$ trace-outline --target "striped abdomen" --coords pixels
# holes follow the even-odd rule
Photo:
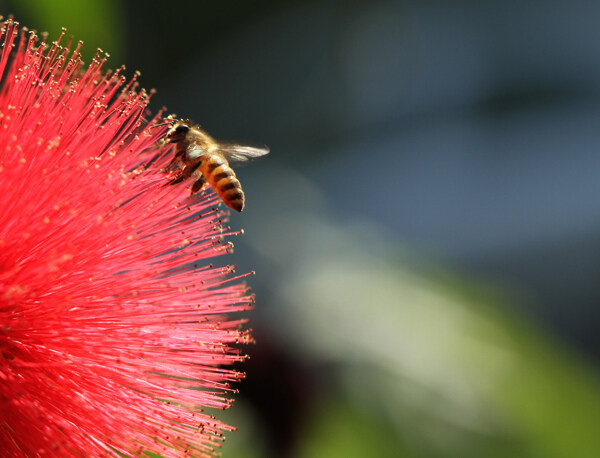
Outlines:
[[[227,206],[239,212],[243,211],[245,198],[241,185],[234,172],[229,165],[226,159],[219,154],[211,154],[203,157],[200,169],[202,174],[221,198]]]

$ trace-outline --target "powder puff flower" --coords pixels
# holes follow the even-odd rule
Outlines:
[[[215,196],[190,199],[183,186],[167,186],[163,169],[173,153],[157,146],[168,126],[151,128],[163,121],[160,114],[146,121],[149,94],[117,72],[103,72],[104,59],[99,52],[87,69],[80,60],[80,42],[71,53],[70,44],[48,43],[9,20],[1,22],[0,93],[0,456],[137,456],[146,451],[172,456],[211,454],[227,427],[205,409],[223,409],[229,406],[230,383],[243,377],[230,366],[245,358],[231,346],[251,339],[241,320],[228,319],[229,313],[248,310],[252,300],[244,284],[231,274],[232,267],[213,267],[208,259],[229,251],[230,244],[222,239],[230,233],[219,224],[226,215],[217,209]]]

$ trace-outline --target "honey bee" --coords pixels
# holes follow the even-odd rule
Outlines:
[[[191,177],[196,179],[191,188],[192,195],[202,189],[207,182],[210,184],[225,204],[234,210],[240,212],[244,209],[245,196],[240,183],[229,163],[244,162],[268,154],[270,149],[238,145],[239,144],[217,141],[190,120],[182,120],[175,123],[163,138],[165,144],[175,143],[175,154],[167,169],[178,162],[183,166],[180,177],[174,179],[169,183],[174,184]]]

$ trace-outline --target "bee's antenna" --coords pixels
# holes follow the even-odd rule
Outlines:
[[[165,122],[153,125],[149,127],[150,129],[158,127],[169,124],[173,124],[173,122],[171,121],[167,121],[169,122]]]

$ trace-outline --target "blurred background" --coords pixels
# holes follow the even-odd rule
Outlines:
[[[216,137],[270,145],[269,157],[237,171],[247,195],[247,210],[231,217],[232,227],[245,229],[233,256],[218,262],[238,264],[240,272],[258,271],[249,281],[257,295],[256,311],[249,314],[257,343],[246,349],[251,356],[235,407],[219,416],[240,429],[228,435],[221,452],[228,457],[600,457],[600,256],[600,3],[582,1],[376,1],[364,2],[233,1],[1,0],[2,13],[13,13],[23,24],[56,37],[62,26],[84,42],[89,58],[99,46],[111,54],[110,67],[127,66],[129,76],[140,69],[142,86],[158,90],[152,105],[195,120]]]

